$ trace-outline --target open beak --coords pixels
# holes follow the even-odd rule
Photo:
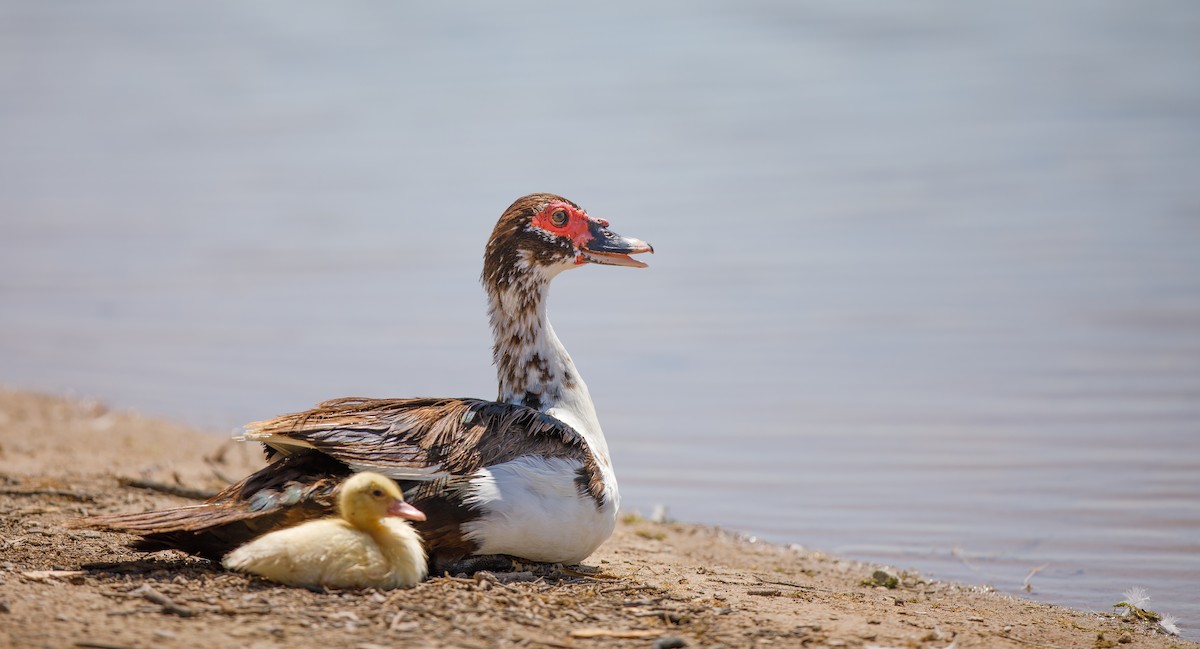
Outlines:
[[[404,519],[416,521],[425,521],[426,517],[424,513],[405,501],[395,500],[388,508],[386,513],[390,516],[396,516]]]
[[[582,258],[588,262],[605,265],[636,267],[647,267],[646,263],[634,259],[629,255],[655,251],[651,245],[638,239],[623,237],[613,232],[606,227],[606,223],[593,220],[589,227],[591,238],[580,251]]]

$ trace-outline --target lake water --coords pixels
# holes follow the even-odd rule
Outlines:
[[[0,383],[90,396],[219,431],[336,396],[495,395],[479,272],[482,247],[496,217],[518,194],[554,190],[658,249],[648,270],[588,267],[557,280],[550,305],[555,326],[590,384],[612,448],[627,510],[668,504],[672,516],[1020,593],[1031,569],[1032,598],[1107,611],[1130,586],[1147,588],[1153,609],[1179,616],[1186,635],[1200,638],[1200,5],[1194,2],[930,3],[803,2],[539,3],[418,6],[353,2],[27,2],[0,1]]]

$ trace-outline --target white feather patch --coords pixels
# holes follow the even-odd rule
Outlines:
[[[465,537],[479,544],[478,554],[508,554],[535,561],[572,564],[582,561],[610,536],[615,526],[617,509],[615,503],[607,498],[599,508],[594,499],[581,493],[576,479],[582,464],[575,460],[528,455],[475,472],[471,492],[465,502],[482,513],[481,517],[464,525]]]

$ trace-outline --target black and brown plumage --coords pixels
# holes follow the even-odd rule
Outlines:
[[[201,505],[152,512],[101,516],[80,520],[79,525],[138,534],[136,546],[147,550],[172,548],[216,559],[260,534],[330,514],[339,485],[352,473],[371,470],[396,480],[412,503],[428,516],[417,525],[436,570],[475,556],[505,555],[532,561],[578,563],[612,534],[620,498],[607,447],[588,389],[547,319],[546,302],[550,281],[562,271],[588,264],[645,267],[629,255],[654,251],[646,242],[613,234],[605,220],[592,217],[574,202],[553,194],[533,194],[518,199],[501,216],[486,247],[482,280],[487,293],[500,395],[496,401],[466,398],[342,399],[325,402],[311,410],[246,425],[240,439],[265,443],[271,463]]]

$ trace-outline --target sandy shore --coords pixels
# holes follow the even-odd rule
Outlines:
[[[1200,645],[1157,633],[1155,625],[1015,599],[975,587],[925,580],[914,574],[890,571],[900,582],[892,589],[868,583],[879,567],[794,548],[753,542],[732,533],[696,525],[624,520],[608,543],[579,568],[540,577],[518,573],[469,579],[437,577],[407,591],[320,593],[282,587],[224,571],[213,563],[169,551],[150,555],[128,551],[121,535],[65,528],[66,522],[83,514],[139,510],[191,503],[188,491],[211,492],[259,465],[257,449],[167,422],[109,410],[102,404],[0,390],[0,645],[19,647],[354,647],[754,647],[1196,647]],[[132,485],[138,480],[181,488],[182,496]]]

